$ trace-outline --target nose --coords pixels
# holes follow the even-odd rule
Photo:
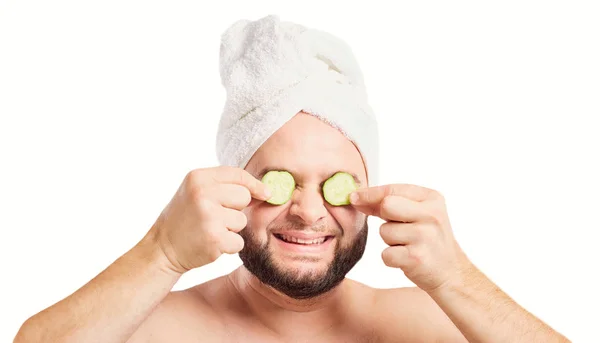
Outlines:
[[[316,189],[300,188],[296,189],[292,197],[292,203],[290,209],[290,215],[298,217],[307,225],[313,225],[323,218],[327,216],[327,210],[324,203],[324,199],[318,187]]]

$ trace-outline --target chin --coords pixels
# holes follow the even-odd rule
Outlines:
[[[327,272],[331,261],[322,261],[324,260],[315,261],[310,258],[304,259],[300,257],[297,257],[292,260],[286,260],[282,259],[278,262],[275,263],[275,268],[279,270],[280,273],[285,274],[292,278],[299,279],[317,279],[323,277]]]
[[[343,235],[326,234],[316,238],[313,233],[301,232],[286,233],[274,232],[262,243],[251,230],[243,230],[241,234],[245,241],[245,247],[238,253],[246,269],[257,277],[260,281],[293,298],[302,299],[314,297],[324,293],[335,287],[343,281],[346,275],[360,259],[365,249],[368,228],[365,220],[364,226],[351,241],[340,245]],[[307,236],[294,239],[279,239],[276,235],[298,236],[305,235]]]

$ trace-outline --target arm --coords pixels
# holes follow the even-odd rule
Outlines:
[[[569,342],[565,337],[556,332],[519,306],[478,270],[469,260],[458,244],[452,232],[444,197],[437,191],[416,185],[404,184],[393,184],[358,190],[351,199],[353,206],[368,215],[375,215],[387,221],[380,228],[380,235],[389,247],[382,252],[382,259],[386,265],[402,269],[405,275],[432,298],[468,340],[473,342]],[[441,333],[461,340],[444,329],[436,326]]]
[[[125,342],[152,311],[170,291],[181,275],[167,267],[166,258],[157,245],[153,243],[151,236],[147,236],[134,247],[88,283],[68,297],[28,319],[22,326],[15,339],[15,343],[38,342]]]
[[[463,334],[471,343],[480,342],[542,342],[546,343],[557,342],[570,342],[567,338],[557,332],[520,306],[491,281],[471,263],[464,269],[455,280],[449,281],[428,292],[430,296],[447,315]]]
[[[238,233],[246,227],[247,219],[241,210],[250,204],[253,197],[263,201],[270,197],[266,186],[243,169],[230,167],[216,167],[193,170],[187,175],[174,196],[145,237],[133,248],[118,259],[114,263],[75,293],[27,320],[22,326],[15,339],[15,343],[44,342],[85,342],[122,343],[130,339],[140,325],[166,297],[181,275],[190,270],[212,263],[223,253],[235,254],[243,248],[244,240]],[[146,326],[142,333],[138,333],[133,340],[146,342],[145,333],[152,334],[152,329],[156,330],[156,326]]]

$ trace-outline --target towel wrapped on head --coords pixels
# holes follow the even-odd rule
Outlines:
[[[337,129],[355,144],[363,159],[370,187],[377,184],[379,160],[378,131],[376,119],[367,101],[367,95],[361,71],[349,46],[338,38],[328,33],[289,22],[281,21],[278,16],[271,15],[255,21],[239,20],[232,25],[222,34],[220,52],[220,72],[222,83],[226,90],[226,102],[219,124],[216,146],[219,164],[244,168],[252,156],[267,139],[299,112],[304,112],[315,116]]]

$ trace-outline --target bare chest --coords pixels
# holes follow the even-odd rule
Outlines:
[[[373,331],[353,330],[332,330],[328,332],[319,334],[310,332],[298,333],[284,335],[259,329],[254,329],[239,327],[227,326],[223,335],[222,343],[236,343],[240,342],[249,343],[341,343],[369,343],[384,342],[377,338],[377,334]]]
[[[220,315],[209,323],[205,321],[203,325],[197,325],[202,321],[186,314],[169,323],[163,322],[153,327],[153,333],[146,342],[153,343],[171,342],[188,343],[210,342],[221,343],[341,343],[365,343],[408,342],[415,343],[431,341],[423,340],[423,328],[418,329],[410,323],[400,320],[394,321],[392,325],[381,325],[383,321],[370,319],[356,320],[325,330],[314,331],[306,327],[298,329],[293,327],[294,323],[284,324],[286,327],[276,330],[268,329],[251,317],[239,318]],[[177,317],[177,315],[172,315],[171,320]]]

